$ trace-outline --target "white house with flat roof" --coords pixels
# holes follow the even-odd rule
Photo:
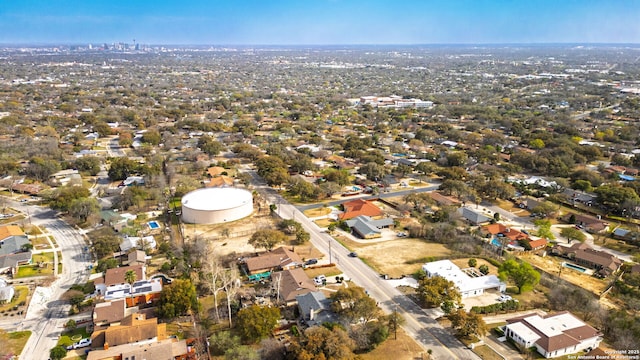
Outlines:
[[[441,260],[424,264],[422,267],[428,277],[439,276],[454,283],[461,294],[462,298],[472,297],[482,295],[486,290],[493,289],[503,292],[506,290],[506,284],[498,279],[496,275],[482,275],[476,272],[480,276],[471,276],[466,272],[461,269],[449,260]]]

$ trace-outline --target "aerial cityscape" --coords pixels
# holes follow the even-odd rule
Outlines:
[[[402,4],[336,0],[299,2],[284,1],[235,3],[189,1],[179,6],[170,2],[87,4],[35,1],[8,4],[0,14],[0,359],[181,359],[364,359],[640,359],[640,24],[640,5],[633,1],[535,2],[520,5],[504,1],[409,2]],[[539,9],[555,4],[554,14]]]

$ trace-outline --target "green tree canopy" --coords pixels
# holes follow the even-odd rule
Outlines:
[[[158,315],[163,318],[168,319],[174,318],[178,316],[184,315],[191,311],[196,311],[199,309],[199,305],[197,297],[197,293],[195,287],[189,279],[176,279],[169,285],[163,287],[158,308]]]
[[[348,320],[351,323],[358,321],[361,319],[367,322],[378,317],[380,313],[380,311],[375,300],[367,295],[363,288],[355,286],[350,286],[347,288],[341,288],[330,296],[332,302],[331,307],[334,312]]]
[[[249,244],[256,248],[263,248],[269,251],[276,245],[287,240],[287,236],[281,231],[273,229],[264,229],[256,231],[249,240]]]
[[[523,262],[518,262],[515,260],[511,259],[506,261],[498,269],[499,278],[503,281],[511,280],[517,287],[519,293],[533,289],[540,281],[540,273],[535,270],[529,263]]]
[[[431,277],[426,277],[420,280],[418,286],[417,293],[420,300],[424,305],[431,308],[441,306],[442,303],[449,301],[459,305],[461,299],[461,295],[454,283],[440,276],[435,276]]]
[[[349,336],[346,331],[338,326],[336,326],[331,329],[315,326],[305,330],[303,335],[293,341],[290,349],[295,360],[352,360],[357,359],[352,349],[355,349],[355,343]]]
[[[224,145],[218,141],[217,141],[212,137],[208,135],[203,135],[198,141],[198,147],[205,153],[209,155],[216,156],[224,149]]]
[[[567,238],[567,239],[570,244],[572,240],[576,240],[580,242],[584,242],[586,239],[586,235],[581,231],[571,226],[572,227],[566,227],[561,229],[560,234],[561,236]]]
[[[269,336],[277,324],[277,323],[281,316],[279,308],[273,307],[266,307],[255,305],[242,309],[237,313],[235,324],[239,334],[244,341],[254,343]]]

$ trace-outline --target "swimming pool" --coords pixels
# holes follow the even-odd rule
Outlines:
[[[562,266],[578,271],[585,273],[587,270],[586,268],[569,263],[563,261]]]
[[[495,246],[500,247],[502,246],[502,244],[498,239],[494,238],[491,240],[491,244]]]
[[[151,230],[159,229],[160,227],[160,226],[157,221],[152,221],[148,222],[148,225]]]

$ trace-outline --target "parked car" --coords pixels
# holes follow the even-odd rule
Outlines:
[[[407,237],[407,233],[405,232],[399,232],[395,235],[397,235],[397,237]]]
[[[90,338],[84,338],[86,339],[81,339],[81,340],[67,347],[67,350],[69,350],[81,348],[90,346],[92,342]]]
[[[513,299],[510,295],[502,294],[501,294],[498,300],[501,302],[504,302],[509,300],[513,300]]]
[[[314,258],[310,259],[305,262],[305,265],[313,265],[318,263],[318,259]]]
[[[351,252],[347,255],[350,257],[354,258],[358,257],[357,253],[353,252]]]
[[[314,278],[314,282],[316,286],[321,286],[325,284],[326,282],[326,276],[324,275],[319,275]]]

